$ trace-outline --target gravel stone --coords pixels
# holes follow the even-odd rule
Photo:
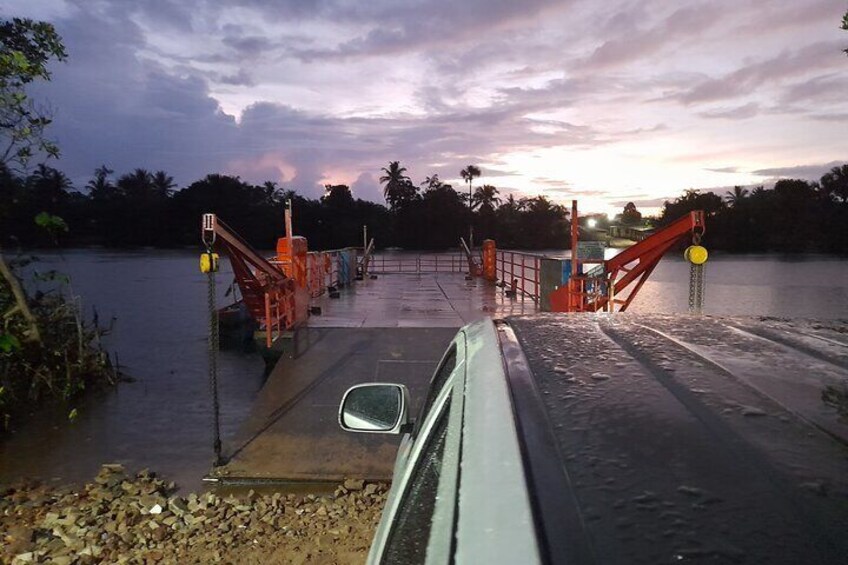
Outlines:
[[[174,497],[175,485],[157,478],[155,474],[145,469],[133,475],[119,464],[103,465],[93,481],[80,488],[47,486],[30,481],[13,485],[0,485],[0,563],[53,563],[59,565],[98,563],[163,563],[260,562],[264,565],[279,563],[363,563],[387,495],[387,485],[351,478],[335,488],[334,495],[250,491],[229,493],[223,498],[214,492],[192,493],[184,497]]]

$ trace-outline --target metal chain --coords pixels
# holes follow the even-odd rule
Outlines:
[[[704,265],[697,265],[690,262],[689,300],[689,311],[693,313],[701,313],[703,308],[703,301],[705,288]]]
[[[697,265],[690,262],[689,300],[689,311],[692,313],[701,313],[703,308],[703,302],[705,286],[704,264]],[[699,230],[692,233],[692,246],[700,246],[702,233]]]
[[[215,466],[219,466],[224,463],[221,454],[222,448],[220,436],[220,411],[217,376],[217,362],[219,347],[219,321],[216,303],[216,282],[214,268],[208,274],[208,297],[209,319],[208,352],[209,377],[213,403],[213,445],[215,453]]]

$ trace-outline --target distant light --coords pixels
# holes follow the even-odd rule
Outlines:
[[[595,228],[597,223],[596,219],[592,218],[590,218],[587,222],[588,227],[591,228]]]

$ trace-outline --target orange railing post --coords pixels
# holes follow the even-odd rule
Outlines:
[[[483,275],[486,280],[492,281],[496,281],[496,245],[494,240],[488,239],[483,241],[482,247],[483,257]]]
[[[270,349],[272,345],[271,332],[270,298],[269,293],[266,291],[264,294],[265,323],[266,337],[266,347]]]

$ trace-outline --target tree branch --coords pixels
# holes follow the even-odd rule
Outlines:
[[[25,319],[29,325],[29,329],[27,339],[41,344],[42,340],[36,319],[29,307],[26,296],[21,286],[19,281],[9,268],[1,252],[0,254],[0,274],[6,282],[10,289],[20,313]]]

